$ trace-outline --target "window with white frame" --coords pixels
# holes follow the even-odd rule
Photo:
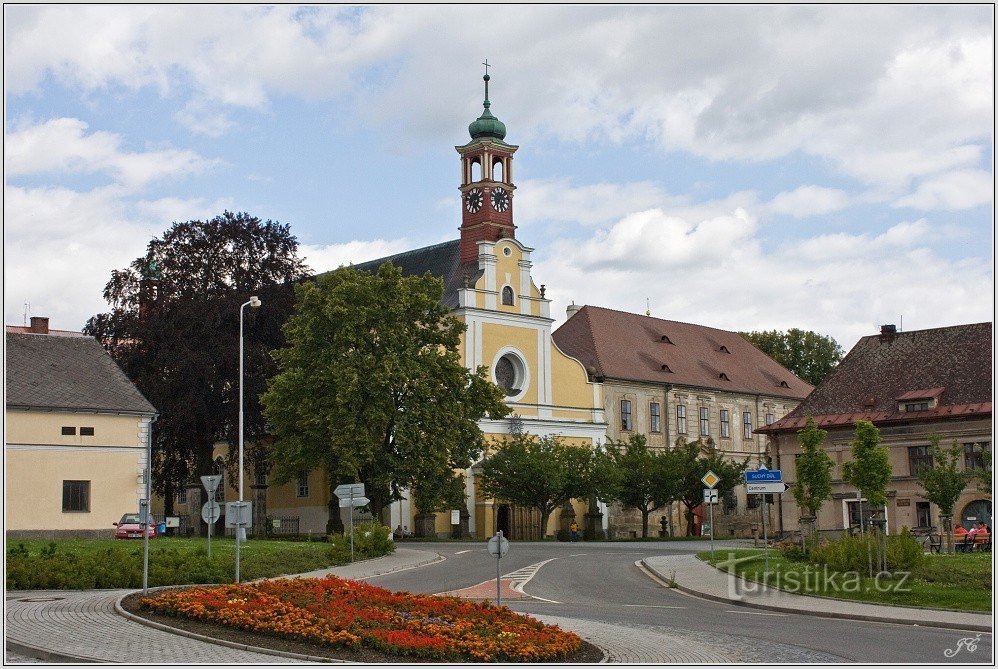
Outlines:
[[[730,438],[730,413],[728,409],[720,409],[720,436],[723,438]]]
[[[308,475],[309,473],[306,469],[298,473],[296,484],[296,498],[305,498],[309,497],[309,482]]]
[[[657,402],[651,402],[649,406],[650,424],[650,432],[656,433],[661,432],[660,420],[661,418],[661,405]]]
[[[633,430],[632,411],[631,400],[622,399],[620,402],[621,429],[627,431]]]
[[[753,435],[752,416],[751,412],[747,411],[743,413],[743,438],[750,439]]]
[[[677,428],[678,434],[687,434],[687,409],[685,405],[681,404],[677,406]]]
[[[700,436],[709,436],[709,409],[706,407],[701,407],[699,411],[700,421]]]

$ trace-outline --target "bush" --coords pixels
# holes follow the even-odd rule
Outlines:
[[[357,524],[353,529],[354,541],[354,559],[366,559],[378,557],[394,552],[395,548],[394,542],[390,538],[391,528],[376,522]],[[350,538],[348,534],[343,535],[333,535],[329,537],[330,548],[329,553],[334,563],[339,565],[350,561]]]
[[[820,565],[827,565],[830,570],[841,572],[853,571],[862,573],[868,570],[870,552],[876,555],[876,538],[869,534],[860,536],[844,537],[812,549],[809,555],[811,561]],[[921,546],[907,531],[902,534],[887,536],[887,568],[892,571],[908,571],[920,563],[924,557]]]
[[[783,557],[789,560],[800,562],[806,561],[808,557],[808,553],[802,545],[792,541],[783,541],[776,546]]]

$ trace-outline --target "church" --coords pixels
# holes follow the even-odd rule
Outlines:
[[[469,126],[470,142],[456,147],[460,163],[459,201],[462,216],[458,239],[357,264],[355,268],[372,272],[389,261],[408,275],[432,274],[444,280],[443,302],[467,328],[460,350],[462,364],[471,369],[486,365],[492,380],[504,391],[512,413],[507,419],[480,421],[487,451],[501,444],[510,434],[556,435],[565,443],[591,449],[607,439],[601,384],[591,379],[582,363],[564,353],[552,340],[552,319],[544,285],[538,286],[532,275],[531,249],[515,237],[515,189],[512,165],[517,146],[505,142],[506,126],[491,113],[486,73],[484,110]],[[547,528],[541,528],[537,511],[494,502],[481,494],[476,487],[477,465],[465,471],[466,508],[437,514],[427,522],[407,499],[391,504],[391,527],[405,527],[423,536],[450,536],[459,525],[459,533],[485,539],[501,529],[508,538],[528,540],[554,535],[560,527],[590,511],[582,499],[552,515]],[[324,531],[329,488],[320,469],[286,485],[269,487],[266,498],[268,518],[297,517],[298,532]]]

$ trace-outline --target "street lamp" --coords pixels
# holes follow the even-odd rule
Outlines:
[[[240,583],[240,542],[244,538],[243,517],[243,507],[244,495],[243,491],[244,465],[244,394],[243,390],[244,378],[244,335],[243,337],[245,307],[259,308],[262,303],[257,296],[253,296],[240,306],[239,358],[239,490],[239,510],[236,531],[235,583]]]

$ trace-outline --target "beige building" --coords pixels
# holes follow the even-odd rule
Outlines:
[[[762,431],[771,435],[777,465],[783,470],[785,482],[796,480],[795,455],[800,452],[796,433],[810,416],[828,435],[824,446],[833,460],[833,494],[818,513],[818,530],[836,532],[858,527],[862,516],[868,517],[870,508],[859,499],[856,489],[842,481],[843,464],[849,461],[856,421],[869,420],[878,428],[883,443],[888,447],[893,476],[888,487],[887,530],[895,534],[903,528],[940,528],[938,508],[929,502],[915,476],[921,467],[931,466],[928,434],[939,434],[943,448],[956,441],[964,449],[963,466],[968,470],[983,466],[982,451],[992,451],[992,323],[981,323],[898,333],[893,325],[884,325],[880,334],[863,337],[836,368],[791,414]],[[954,509],[954,522],[992,524],[992,496],[971,482]],[[799,512],[791,495],[783,495],[777,526],[789,532],[799,529]]]
[[[138,511],[144,492],[143,473],[146,468],[150,428],[157,412],[94,339],[77,332],[48,330],[48,318],[32,317],[30,327],[7,326],[6,335],[5,521],[8,537],[114,536],[113,524],[125,513]]]
[[[739,463],[747,458],[752,469],[767,457],[767,441],[756,429],[785,417],[813,388],[771,359],[738,333],[592,306],[571,306],[568,310],[568,320],[552,335],[557,346],[586,365],[591,378],[602,383],[609,438],[625,442],[632,434],[644,434],[651,448],[670,449],[680,440],[687,442],[711,439],[719,451]],[[750,536],[761,519],[757,495],[746,495],[744,486],[738,486],[715,508],[715,536]],[[638,510],[610,506],[608,527],[612,539],[640,536],[642,519]],[[677,535],[687,532],[679,503],[652,514],[649,520],[649,536],[664,534],[663,517],[673,525],[668,531]],[[696,509],[694,533],[698,535],[704,509]]]

